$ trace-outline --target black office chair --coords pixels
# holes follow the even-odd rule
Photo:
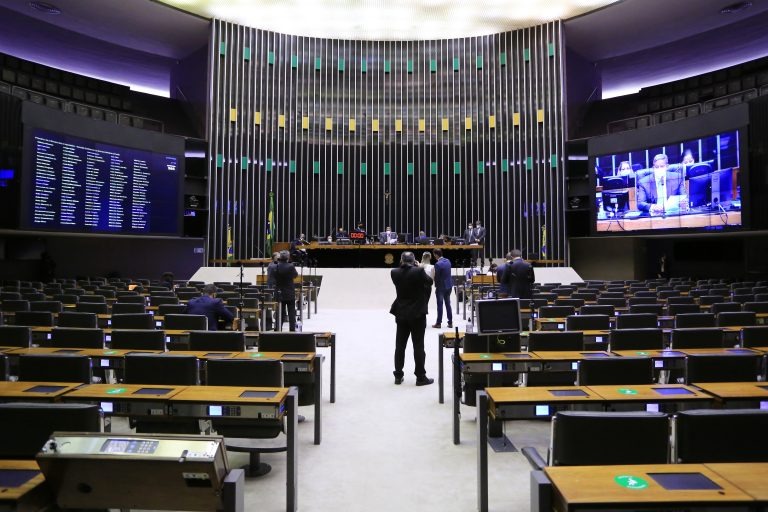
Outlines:
[[[153,315],[149,313],[136,313],[134,314],[113,314],[111,320],[111,329],[155,329],[155,320]]]
[[[11,347],[18,347],[27,348],[31,346],[31,330],[29,326],[4,325],[0,325],[0,346]]]
[[[164,329],[169,330],[208,330],[208,320],[206,316],[202,315],[180,314],[169,314],[164,316]]]
[[[624,291],[606,291],[608,290],[601,292],[598,297],[599,298],[607,298],[620,299],[624,300],[626,305],[626,297]]]
[[[623,314],[616,317],[616,329],[639,329],[654,328],[658,327],[658,318],[656,314],[648,313],[637,313],[633,314]]]
[[[57,325],[61,327],[96,328],[97,326],[97,315],[93,313],[83,312],[66,311],[59,314]]]
[[[718,327],[737,326],[756,326],[756,313],[749,311],[739,311],[737,312],[724,312],[717,314],[716,322]]]
[[[645,313],[660,316],[664,314],[664,304],[634,304],[629,306],[629,314],[641,314]]]
[[[586,301],[592,301],[592,302],[596,301],[599,294],[598,291],[589,291],[582,289],[573,293],[571,296],[572,299],[580,299]]]
[[[276,438],[283,430],[282,420],[273,419],[255,419],[249,420],[220,418],[211,420],[212,428],[219,434],[226,437],[226,447],[228,451],[249,453],[249,463],[245,468],[248,476],[255,477],[269,473],[271,466],[261,461],[260,454],[284,451],[288,448],[285,443],[275,444],[265,444],[252,441],[252,439],[267,439]],[[206,381],[208,386],[284,387],[283,365],[279,360],[269,359],[210,359],[206,366]]]
[[[166,304],[179,304],[179,299],[175,296],[167,296],[149,295],[149,306],[158,306]]]
[[[554,306],[571,306],[574,308],[581,308],[585,303],[585,299],[573,298],[557,298],[554,302]]]
[[[101,432],[101,412],[98,404],[54,403],[34,403],[12,402],[0,404],[0,459],[14,459],[33,460],[47,442],[53,432]]]
[[[764,302],[747,302],[743,304],[743,311],[751,311],[755,313],[768,313],[768,301]]]
[[[761,372],[762,359],[760,355],[744,354],[721,355],[707,354],[687,355],[685,363],[685,383],[730,382],[756,382]]]
[[[710,308],[710,312],[716,314],[724,312],[742,312],[742,305],[737,302],[720,302],[712,304]]]
[[[659,328],[642,328],[640,329],[615,329],[610,332],[610,351],[621,350],[664,350],[663,330]]]
[[[575,315],[575,306],[563,305],[558,306],[554,306],[543,306],[539,308],[539,318],[564,318],[570,315]]]
[[[280,332],[260,332],[258,340],[258,352],[287,352],[316,353],[315,337],[313,333]],[[295,372],[286,375],[285,386],[297,386],[299,391],[298,406],[311,405],[315,403],[315,393],[319,394],[320,390],[315,390],[311,374],[304,372]],[[320,365],[320,360],[315,362]]]
[[[700,308],[697,304],[677,303],[670,303],[668,306],[668,312],[670,316],[676,316],[682,314],[697,314],[701,312]]]
[[[146,313],[144,302],[136,303],[116,302],[111,305],[111,311],[112,315],[121,314],[141,314]]]
[[[125,358],[124,375],[125,383],[130,384],[163,385],[175,386],[180,385],[199,385],[199,361],[195,356],[186,355],[162,354],[127,354]],[[158,418],[153,420],[130,417],[130,423],[140,433],[176,433],[199,434],[201,430],[200,425],[197,419],[185,418],[181,419],[170,417]]]
[[[41,302],[46,300],[45,294],[41,292],[32,292],[28,293],[21,293],[23,299],[30,301],[30,305],[35,302]]]
[[[605,294],[602,294],[597,300],[597,305],[609,305],[615,308],[621,308],[626,307],[626,299],[622,297],[621,298],[617,297],[605,297]]]
[[[106,299],[103,295],[89,294],[84,294],[79,297],[79,303],[97,303],[106,304]]]
[[[586,315],[588,314],[583,314],[579,315],[571,315],[566,317],[565,328],[568,331],[604,330],[610,329],[610,318],[608,315],[596,314]]]
[[[75,311],[80,312],[85,312],[97,314],[108,314],[109,310],[106,303],[98,303],[78,302],[75,308]]]
[[[658,300],[655,295],[655,292],[648,292],[653,295],[646,297],[641,296],[637,296],[629,297],[627,301],[628,306],[648,304],[647,305],[653,304],[657,304]]]
[[[165,351],[166,346],[165,333],[163,330],[152,329],[148,330],[136,329],[132,329],[124,330],[116,329],[111,331],[111,340],[109,344],[110,348],[121,350],[146,350]]]
[[[683,349],[710,348],[724,348],[724,334],[722,330],[718,328],[708,328],[676,328],[671,330],[670,344],[672,349],[676,350]]]
[[[553,466],[645,464],[664,464],[669,461],[670,447],[670,419],[665,413],[645,412],[599,412],[563,411],[556,413],[552,420],[552,430],[549,454],[549,464]],[[525,447],[521,451],[535,469],[543,469],[547,464],[533,447]]]
[[[158,306],[157,314],[161,316],[165,316],[171,314],[186,314],[187,305],[183,304],[163,304]]]
[[[761,325],[759,326],[747,326],[742,328],[740,332],[740,345],[745,348],[760,347],[768,347],[768,325]]]
[[[681,291],[675,290],[658,290],[657,288],[657,297],[658,299],[667,300],[672,297],[680,296]]]
[[[134,293],[132,294],[118,294],[117,303],[129,304],[137,304],[146,305],[146,301],[145,297]]]
[[[615,307],[611,305],[600,305],[590,304],[588,305],[584,305],[580,310],[580,315],[605,315],[609,317],[615,317]]]
[[[246,350],[244,333],[240,331],[214,331],[197,330],[189,332],[189,350],[196,351],[242,352]]]
[[[677,412],[675,419],[675,456],[672,462],[683,463],[733,463],[768,462],[768,443],[765,436],[768,431],[768,410],[744,410],[701,409]]]
[[[22,298],[21,293],[20,293],[16,291],[4,291],[0,292],[0,302],[3,302],[9,300],[22,300]]]
[[[25,381],[82,383],[92,383],[92,378],[91,360],[88,356],[67,354],[53,355],[21,354],[18,360],[18,381]]]
[[[104,348],[104,330],[96,328],[76,328],[58,327],[51,330],[51,346],[55,347],[78,348],[100,349]]]
[[[49,327],[54,325],[54,320],[53,313],[45,311],[20,311],[15,313],[15,325],[38,327]]]
[[[674,304],[696,304],[694,297],[690,296],[676,296],[667,298],[667,305]]]
[[[65,294],[60,292],[52,295],[52,300],[60,302],[64,305],[76,305],[79,301],[79,296],[75,294]]]
[[[699,297],[699,304],[702,305],[712,305],[712,304],[725,302],[725,295],[703,295]]]
[[[577,384],[582,386],[601,385],[611,385],[652,384],[654,380],[654,359],[643,357],[613,357],[611,358],[602,358],[584,359],[579,362],[577,373]]]
[[[743,304],[749,302],[755,301],[755,295],[751,293],[739,294],[734,293],[731,297],[731,301],[739,304]]]
[[[715,327],[715,315],[711,313],[704,313],[700,312],[698,313],[683,313],[675,316],[674,324],[675,328],[694,328]]]

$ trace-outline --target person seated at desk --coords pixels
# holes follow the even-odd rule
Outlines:
[[[397,244],[397,233],[391,230],[391,229],[388,225],[383,233],[382,231],[379,235],[379,242],[383,244]]]
[[[427,234],[423,231],[419,231],[418,237],[416,238],[415,243],[421,245],[430,245],[431,241],[426,235]]]
[[[635,172],[632,167],[629,161],[621,161],[617,170],[617,176],[623,177],[625,176],[635,178]]]
[[[684,152],[681,163],[681,165],[685,166],[690,165],[696,163],[691,149],[686,149]]]
[[[164,272],[161,277],[160,285],[165,287],[172,291],[175,289],[174,276],[173,272]]]
[[[206,316],[208,320],[208,330],[215,332],[218,328],[217,324],[219,319],[223,319],[225,323],[229,323],[234,320],[234,316],[225,306],[222,299],[216,297],[217,287],[212,284],[207,284],[203,289],[203,294],[199,297],[194,298],[189,301],[186,312],[187,314],[200,315]]]
[[[334,240],[343,239],[348,239],[349,235],[347,231],[343,227],[339,227],[334,236]]]
[[[668,157],[663,154],[657,154],[653,160],[653,171],[639,178],[637,184],[637,206],[640,211],[653,215],[661,215],[673,210],[677,214],[682,210],[687,210],[688,200],[684,185],[684,181],[680,172],[669,170]]]
[[[360,222],[359,222],[356,227],[351,231],[354,233],[358,233],[362,235],[361,237],[358,237],[358,243],[360,243],[367,244],[368,242],[367,238],[367,234],[364,223]]]
[[[305,238],[305,234],[301,233],[298,237],[291,242],[290,249],[290,254],[292,261],[303,262],[306,257],[306,249],[302,246],[309,245],[309,242]],[[273,260],[276,261],[276,260],[273,254]]]

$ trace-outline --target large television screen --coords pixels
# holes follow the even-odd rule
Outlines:
[[[21,183],[20,228],[36,230],[118,235],[162,235],[177,236],[181,233],[183,218],[182,183],[184,176],[184,138],[123,126],[116,123],[86,118],[25,102],[22,112],[23,140]]]
[[[635,232],[664,230],[715,231],[741,228],[742,224],[742,130],[733,129],[704,136],[682,140],[593,156],[592,163],[594,190],[595,232]]]

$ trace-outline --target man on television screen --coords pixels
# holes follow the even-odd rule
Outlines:
[[[688,200],[684,185],[684,181],[680,172],[675,170],[669,170],[668,157],[663,154],[657,154],[653,160],[653,171],[642,176],[637,182],[637,205],[639,210],[654,215],[662,215],[666,213],[679,213],[687,208]]]

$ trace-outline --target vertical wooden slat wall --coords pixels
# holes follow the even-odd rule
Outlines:
[[[555,259],[567,259],[565,227],[563,52],[562,27],[559,21],[505,33],[470,38],[427,41],[354,41],[286,35],[214,20],[211,33],[209,132],[209,200],[208,259],[227,258],[227,228],[231,228],[235,259],[261,257],[264,251],[270,191],[275,193],[275,241],[289,241],[302,231],[309,237],[329,235],[339,227],[351,229],[360,221],[374,234],[389,226],[401,233],[461,236],[469,221],[482,220],[488,231],[486,256],[499,257],[513,247]]]

